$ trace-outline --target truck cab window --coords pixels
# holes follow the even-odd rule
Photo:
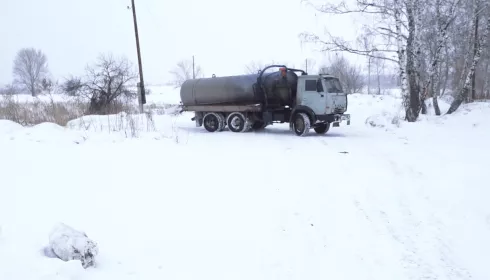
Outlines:
[[[328,93],[342,93],[343,91],[342,87],[338,79],[332,78],[325,78],[327,90]]]
[[[311,91],[316,92],[317,90],[317,80],[305,80],[305,91]]]

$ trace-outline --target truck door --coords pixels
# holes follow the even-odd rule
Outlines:
[[[312,109],[316,115],[320,115],[324,114],[325,108],[325,92],[317,92],[317,78],[307,78],[305,79],[301,79],[299,85],[299,90],[302,91],[301,98],[301,105],[306,106]]]

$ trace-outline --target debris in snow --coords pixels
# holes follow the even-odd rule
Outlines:
[[[382,112],[381,114],[372,115],[366,119],[365,124],[369,125],[373,127],[383,128],[396,127],[400,127],[400,121],[399,117],[390,113],[386,112]]]
[[[53,258],[58,258],[64,261],[80,260],[84,269],[95,265],[95,258],[98,253],[98,248],[96,242],[92,241],[84,232],[78,231],[62,223],[61,223],[55,227],[51,233],[49,239],[49,246],[43,249],[45,256]]]

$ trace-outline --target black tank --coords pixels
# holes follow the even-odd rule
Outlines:
[[[264,73],[261,79],[261,85],[266,89],[266,95],[258,84],[259,74],[242,75],[195,79],[187,80],[181,85],[180,96],[184,106],[203,105],[223,105],[227,104],[231,105],[250,104],[264,103],[267,94],[267,104],[291,105],[293,99],[296,94],[298,76],[293,72],[289,70],[284,78],[280,71],[269,73]]]

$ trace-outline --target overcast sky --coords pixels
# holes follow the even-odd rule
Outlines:
[[[351,17],[332,17],[319,13],[298,0],[135,0],[137,12],[145,82],[153,84],[166,83],[171,77],[169,72],[179,60],[191,58],[194,54],[197,63],[202,66],[205,76],[243,74],[245,65],[253,60],[267,62],[272,60],[295,64],[297,68],[304,66],[304,59],[309,58],[317,60],[317,67],[322,59],[322,54],[312,51],[313,45],[302,45],[298,36],[302,31],[322,32],[325,27],[334,34],[354,38],[359,26]],[[10,83],[12,79],[12,62],[17,51],[23,47],[40,48],[47,56],[50,70],[55,79],[83,73],[85,65],[94,61],[99,53],[108,52],[126,56],[136,64],[137,58],[131,10],[126,7],[131,5],[129,0],[1,0],[0,19],[0,29],[3,40],[0,46],[0,84]],[[328,0],[313,0],[319,4]]]

